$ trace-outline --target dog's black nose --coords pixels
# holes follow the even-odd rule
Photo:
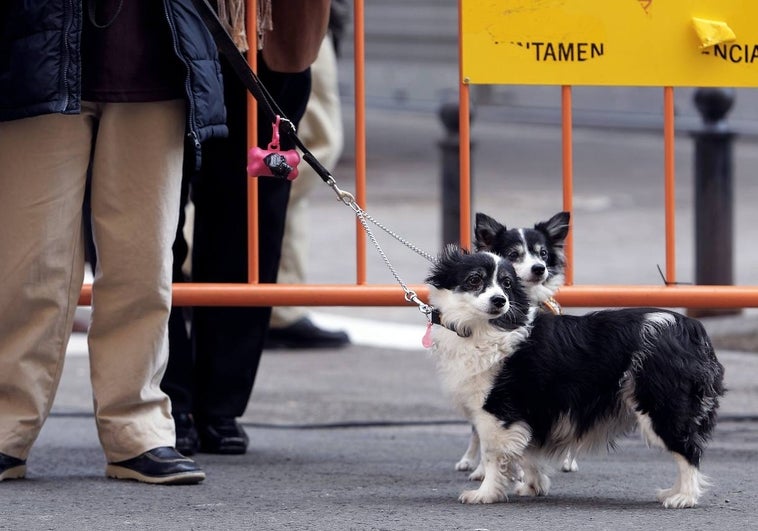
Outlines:
[[[507,302],[507,298],[503,296],[498,295],[491,297],[491,302],[494,307],[499,308],[503,308]]]
[[[546,269],[544,265],[540,264],[536,264],[532,266],[532,273],[537,276],[540,276],[544,274],[545,270]]]

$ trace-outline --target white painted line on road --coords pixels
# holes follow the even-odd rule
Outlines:
[[[403,350],[424,350],[421,343],[425,330],[425,324],[412,325],[355,318],[325,313],[315,312],[309,314],[315,324],[325,329],[338,330],[344,330],[349,336],[353,344],[365,346]]]
[[[353,345],[402,350],[424,350],[421,344],[421,340],[425,331],[424,324],[410,325],[349,317],[319,312],[313,312],[309,315],[315,324],[325,329],[334,330],[343,330],[348,334]],[[86,333],[72,333],[67,350],[67,356],[86,356],[88,353]]]

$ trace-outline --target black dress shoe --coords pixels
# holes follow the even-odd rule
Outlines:
[[[26,461],[24,460],[0,453],[0,481],[8,479],[17,479],[25,477],[26,471]]]
[[[281,328],[270,328],[264,345],[265,349],[304,349],[335,348],[344,347],[350,343],[349,336],[343,331],[331,331],[322,329],[317,326],[307,317],[303,317],[291,325]]]
[[[194,455],[199,450],[199,440],[197,431],[192,416],[186,413],[174,413],[173,417],[175,425],[176,437],[176,442],[175,447],[177,451],[186,456]]]
[[[246,453],[249,442],[249,438],[245,431],[234,418],[224,417],[216,417],[202,420],[198,419],[197,426],[200,442],[200,452],[216,454],[242,454]]]
[[[119,479],[130,479],[146,483],[170,485],[193,484],[199,483],[205,479],[205,474],[193,460],[184,456],[171,447],[157,447],[134,458],[118,462],[108,463],[105,474],[110,478]]]

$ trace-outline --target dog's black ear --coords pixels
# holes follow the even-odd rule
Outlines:
[[[491,217],[483,213],[476,213],[475,233],[474,246],[478,251],[488,250],[492,250],[496,235],[501,231],[507,231],[506,226],[500,223]]]
[[[425,283],[440,287],[444,284],[443,279],[446,275],[446,271],[460,261],[468,252],[455,244],[447,244],[439,253],[428,275],[425,279]]]
[[[465,252],[465,251],[455,244],[449,243],[451,244],[446,244],[438,254],[435,260],[433,269],[438,269],[442,266],[457,262]]]
[[[545,234],[551,243],[556,246],[559,247],[563,246],[569,230],[570,213],[563,211],[556,214],[547,221],[540,222],[535,225],[535,229]]]

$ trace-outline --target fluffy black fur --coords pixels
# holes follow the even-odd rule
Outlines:
[[[628,378],[637,412],[649,416],[655,433],[670,451],[680,454],[693,466],[699,466],[705,444],[715,427],[718,398],[724,394],[723,369],[700,322],[671,311],[651,308],[600,311],[581,316],[564,315],[558,316],[541,312],[535,316],[529,338],[507,358],[483,407],[507,425],[524,420],[532,429],[533,444],[540,446],[550,444],[551,431],[563,415],[567,415],[575,429],[575,438],[582,439],[599,426],[604,428],[611,419],[620,417],[628,406],[622,398],[621,388]],[[652,325],[650,316],[670,315],[671,321]]]

